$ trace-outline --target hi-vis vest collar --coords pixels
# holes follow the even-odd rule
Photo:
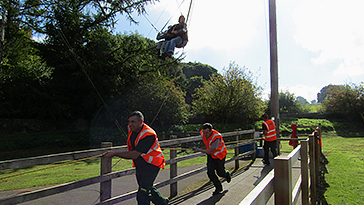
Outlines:
[[[267,133],[265,137],[265,140],[268,141],[273,141],[277,139],[275,125],[274,121],[273,121],[270,119],[267,120],[262,123],[267,127]]]
[[[211,155],[212,158],[221,160],[226,156],[227,152],[226,147],[221,134],[215,130],[213,128],[211,136],[207,139],[205,135],[203,134],[203,130],[200,131],[200,134],[202,138],[205,145],[206,145],[207,149],[210,149],[210,145],[217,139],[220,139],[220,143],[219,143],[217,148],[216,149]]]
[[[161,168],[165,168],[165,161],[164,156],[160,147],[157,135],[154,130],[144,123],[143,122],[143,127],[142,129],[139,133],[135,141],[135,145],[136,147],[139,142],[139,141],[147,136],[153,135],[155,139],[155,141],[151,148],[150,148],[146,154],[143,153],[141,156],[146,162]],[[127,147],[129,151],[133,151],[132,150],[130,139],[132,132],[129,126],[128,127],[128,132],[129,134],[127,142]],[[135,167],[135,165],[133,162],[133,166]]]

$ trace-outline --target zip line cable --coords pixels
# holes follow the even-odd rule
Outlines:
[[[171,89],[173,88],[171,87],[168,91],[165,98],[162,103],[155,116],[150,125],[154,124],[153,123],[156,119],[165,103],[165,101],[166,101]],[[188,13],[187,16],[186,23],[187,23],[189,15],[191,10],[192,4],[192,0],[191,1],[189,7]],[[176,69],[174,76],[173,80],[174,78],[175,80],[178,70],[179,66],[177,66]],[[165,26],[166,26],[170,19],[169,19],[162,29],[163,30]],[[180,7],[185,0],[183,0],[181,4],[180,4],[178,8],[180,8]],[[151,24],[153,27],[155,26]],[[184,48],[183,49],[184,51]]]
[[[158,30],[154,24],[149,20],[145,14],[143,14],[144,17],[157,32],[158,33],[162,31],[163,31],[163,30],[168,24],[172,18],[173,18],[174,14],[169,18],[162,28],[163,29]],[[178,6],[176,10],[180,10],[180,13],[182,13],[180,8],[184,2],[186,0],[183,0],[179,5],[178,3],[178,1],[176,0]],[[168,3],[158,18],[155,23],[157,23],[169,4],[170,3]],[[147,36],[149,36],[149,35],[151,31],[150,30]],[[192,0],[191,1],[192,3]]]
[[[189,16],[191,10],[192,4],[193,1],[191,0],[190,3],[188,12],[186,20],[186,24],[188,22]]]
[[[165,11],[171,1],[168,1],[168,4],[166,5],[161,13],[155,22],[155,24],[158,22],[162,15]],[[148,37],[152,30],[152,29],[148,32],[147,37]],[[158,31],[156,32],[161,32],[157,30],[154,25],[152,26]],[[145,18],[149,21],[149,19],[147,19],[147,17],[143,14]]]
[[[154,118],[150,124],[150,127],[156,119],[159,114],[161,110],[164,105],[165,101],[166,101],[169,94],[172,88],[172,84],[166,95],[162,103],[157,112],[157,113]],[[179,66],[179,65],[176,66],[176,70],[174,76],[173,80],[174,79],[175,79]]]
[[[90,77],[87,73],[84,67],[80,61],[79,59],[79,55],[78,57],[73,50],[73,49],[68,41],[61,28],[59,29],[55,28],[58,32],[65,43],[68,49],[69,50],[79,66],[81,67],[81,69],[86,76],[88,80],[94,89],[98,96],[101,100],[104,105],[110,114],[113,116],[115,125],[116,125],[119,131],[125,134],[124,138],[126,139],[127,134],[126,133],[121,127],[120,123],[118,121],[113,114],[110,109],[107,105],[100,93],[94,84]]]

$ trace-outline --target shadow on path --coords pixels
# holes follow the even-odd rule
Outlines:
[[[178,196],[171,199],[170,200],[169,204],[174,205],[176,205],[184,202],[191,198],[195,197],[206,192],[207,191],[211,191],[215,187],[214,186],[211,181],[209,181],[204,184],[196,189],[191,191],[188,193],[181,195]],[[227,194],[228,190],[225,190],[220,194],[213,196],[212,196],[205,200],[197,204],[202,205],[206,205],[215,204],[218,202]],[[254,163],[253,159],[248,165],[237,170],[232,171],[231,174],[232,179],[242,174],[248,170]],[[263,173],[267,173],[273,168],[266,168],[270,170]],[[227,180],[223,178],[221,181],[224,182]],[[264,178],[265,175],[262,174],[261,178]],[[206,174],[206,176],[206,181],[208,178]]]
[[[198,205],[210,205],[215,204],[221,200],[225,195],[228,191],[226,190],[221,193],[217,195],[212,196],[209,198],[197,204]]]
[[[193,190],[190,192],[176,197],[171,200],[170,200],[169,204],[172,205],[176,205],[181,203],[191,198],[199,195],[213,188],[214,187],[212,183],[209,181],[200,187],[195,190]]]

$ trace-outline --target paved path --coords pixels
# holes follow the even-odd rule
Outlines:
[[[196,204],[200,205],[223,204],[228,204],[230,205],[239,204],[242,199],[264,178],[267,173],[273,169],[273,161],[271,158],[271,166],[265,166],[263,165],[260,158],[258,158],[248,166],[232,172],[232,180],[229,184],[224,180],[222,181],[224,190],[220,195],[212,196],[214,188],[211,182],[208,182],[208,178],[205,171],[178,182],[178,191],[179,195],[170,201],[171,205],[181,204],[182,205],[191,205]],[[99,184],[92,185],[77,189],[72,190],[62,193],[23,203],[23,205],[92,205],[99,201]],[[112,196],[116,196],[137,189],[136,179],[134,175],[119,178],[112,181]],[[161,170],[155,182],[159,182],[169,178],[169,169]],[[178,175],[206,165],[198,165],[178,168]],[[137,203],[135,198],[133,198],[118,204],[119,205],[136,205]],[[165,196],[169,196],[169,185],[159,189],[159,191]],[[299,162],[296,162],[293,174],[294,181],[297,179],[298,175],[294,173],[299,172]],[[0,198],[6,195],[14,194],[12,192],[0,193]],[[226,165],[227,168],[232,168],[234,165],[234,161]],[[251,161],[241,160],[241,164],[246,164]],[[273,196],[268,204],[273,204]],[[188,187],[189,192],[185,192]]]

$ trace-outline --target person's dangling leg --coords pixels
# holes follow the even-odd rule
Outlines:
[[[174,53],[174,52],[176,45],[180,44],[182,43],[182,39],[179,35],[178,37],[176,37],[166,42],[165,46],[163,50],[163,54],[161,55],[166,56],[167,56],[171,57]]]

